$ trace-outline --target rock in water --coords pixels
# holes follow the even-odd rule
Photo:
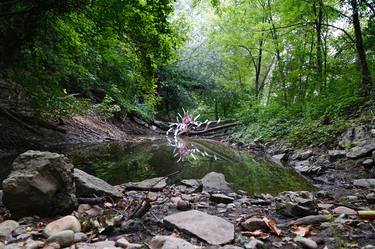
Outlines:
[[[232,192],[231,188],[230,188],[228,183],[226,182],[225,177],[223,174],[214,172],[211,172],[207,174],[201,179],[201,182],[203,187],[203,191],[210,192],[217,191],[228,192]]]
[[[124,186],[125,186],[127,191],[130,190],[149,191],[159,191],[166,187],[167,185],[167,178],[165,177],[161,177],[157,178],[147,179],[146,180],[139,182],[133,182],[125,183]]]
[[[149,244],[150,249],[194,249],[197,248],[190,243],[182,239],[171,236],[157,236],[153,237]]]
[[[73,166],[64,155],[49,152],[31,151],[27,151],[17,157],[13,163],[11,173],[3,182],[4,198],[3,196],[4,205],[10,210],[12,215],[17,217],[37,215],[42,216],[52,216],[58,214],[67,214],[73,211],[77,204],[75,193],[75,187],[73,177]]]
[[[218,245],[225,244],[231,242],[234,238],[234,225],[227,221],[222,218],[204,213],[197,210],[192,210],[190,211],[182,212],[170,215],[164,218],[164,223],[166,227],[172,229],[176,228],[186,233],[194,235],[210,244],[214,245]]]
[[[74,177],[76,188],[76,192],[77,196],[82,197],[105,196],[117,197],[121,198],[122,196],[121,192],[116,188],[103,180],[94,176],[88,174],[83,171],[78,169],[74,169]]]

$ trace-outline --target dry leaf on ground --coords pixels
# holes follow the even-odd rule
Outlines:
[[[283,235],[283,231],[277,227],[274,221],[266,217],[263,217],[262,219],[271,230],[273,232],[278,236],[282,236]]]
[[[305,226],[293,226],[291,229],[292,233],[293,233],[300,236],[304,237],[308,236],[312,234],[312,225],[309,225]]]

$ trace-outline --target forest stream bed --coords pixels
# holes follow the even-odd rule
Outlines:
[[[375,192],[372,187],[350,182],[353,177],[359,177],[360,172],[348,176],[345,170],[334,169],[334,165],[342,165],[342,163],[334,163],[325,171],[312,177],[303,176],[288,165],[283,166],[265,153],[249,153],[250,145],[245,144],[229,146],[217,141],[198,139],[177,139],[162,137],[135,137],[132,141],[50,147],[49,151],[65,154],[76,167],[111,184],[95,190],[98,194],[105,189],[107,197],[82,198],[77,194],[80,205],[72,214],[78,219],[71,216],[48,218],[35,216],[21,219],[11,225],[12,229],[9,233],[9,220],[5,221],[8,232],[4,232],[4,227],[0,223],[0,230],[7,248],[58,248],[65,247],[81,249],[102,248],[149,248],[153,249],[192,248],[212,249],[293,248],[371,248],[375,243],[375,234],[374,225],[371,220],[359,218],[357,211],[374,209]],[[10,155],[2,161],[3,165],[1,175],[4,180],[16,155]],[[55,235],[46,235],[46,231],[56,225],[70,228]],[[277,144],[269,144],[264,147],[274,152],[280,150]],[[313,157],[317,152],[308,153],[300,151],[296,153],[303,157]],[[4,209],[2,215],[3,219],[9,219],[9,212]],[[32,152],[29,156],[33,160],[42,155]],[[77,192],[83,186],[76,181]],[[79,230],[75,225],[79,221],[80,225]],[[98,184],[97,180],[89,180],[93,183]]]

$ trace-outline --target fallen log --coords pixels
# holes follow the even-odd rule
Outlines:
[[[210,128],[199,131],[198,129],[197,131],[191,130],[185,130],[177,134],[180,135],[187,135],[189,136],[194,135],[192,136],[199,135],[203,135],[211,132],[216,131],[233,127],[238,125],[240,123],[238,122],[233,122],[235,123],[231,123],[223,125]]]

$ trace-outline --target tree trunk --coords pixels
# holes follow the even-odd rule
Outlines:
[[[362,84],[363,94],[365,95],[369,95],[372,87],[372,80],[369,69],[367,61],[367,58],[363,43],[362,34],[359,17],[358,3],[357,0],[350,0],[351,5],[352,9],[353,29],[354,27],[357,54],[359,61],[361,71],[362,79]]]

